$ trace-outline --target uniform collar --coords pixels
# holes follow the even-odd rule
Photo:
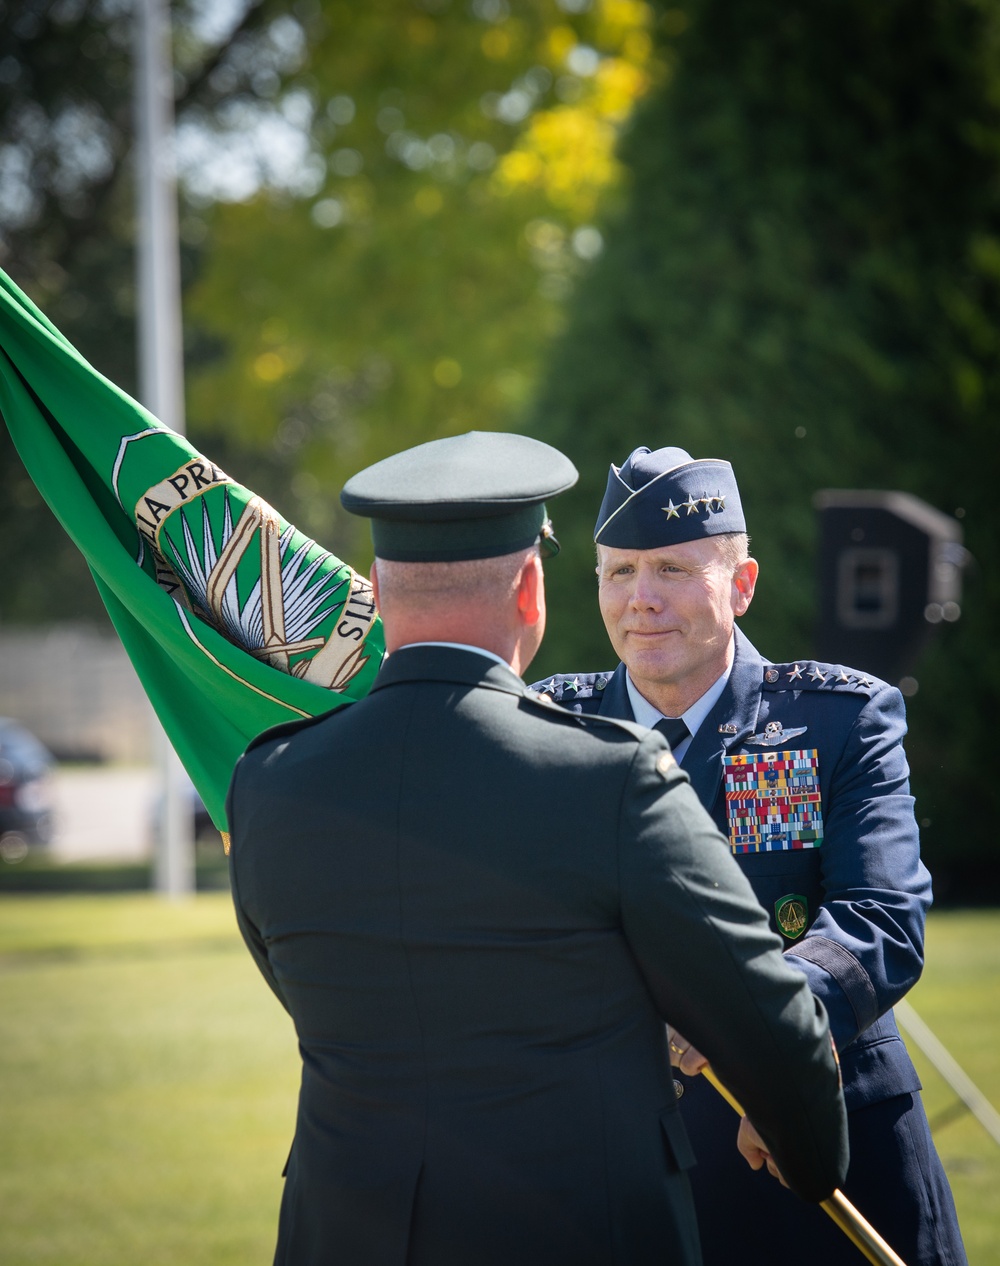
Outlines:
[[[397,650],[401,650],[406,648],[423,646],[430,647],[444,647],[468,651],[487,657],[510,669],[510,664],[495,652],[471,644],[457,643],[446,641],[423,641],[419,642],[409,643]]]
[[[523,696],[526,690],[525,683],[505,662],[491,652],[475,647],[456,644],[416,643],[398,649],[386,657],[371,688],[372,691],[406,682],[437,680],[467,686],[481,686]]]
[[[681,714],[691,736],[696,734],[702,723],[709,714],[726,687],[732,670],[731,665],[703,695]],[[626,670],[625,684],[634,717],[637,723],[653,728],[665,716],[640,693]],[[675,754],[680,753],[677,759],[682,759],[688,740],[684,740],[676,749]]]

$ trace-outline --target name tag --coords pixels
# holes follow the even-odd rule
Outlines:
[[[734,854],[816,848],[822,844],[823,829],[817,749],[802,749],[724,756],[725,794],[730,843]]]

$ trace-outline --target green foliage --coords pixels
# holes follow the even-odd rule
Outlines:
[[[363,565],[369,548],[365,529],[339,512],[335,494],[345,477],[367,461],[408,443],[474,426],[503,428],[524,408],[546,344],[561,320],[559,302],[600,241],[590,224],[598,200],[618,179],[613,149],[618,127],[652,77],[649,8],[639,0],[518,0],[388,0],[362,5],[324,1],[242,0],[223,31],[213,7],[175,0],[173,15],[179,141],[189,430],[196,444],[324,544]],[[0,261],[97,367],[134,392],[131,165],[131,32],[128,6],[112,0],[21,7],[0,0],[0,201]],[[0,438],[0,521],[16,518],[47,562],[44,578],[19,549],[5,555],[0,616],[21,621],[95,612],[84,568],[34,495],[5,437]]]
[[[21,285],[88,360],[123,389],[136,394],[134,311],[134,216],[130,156],[133,128],[131,6],[100,0],[43,5],[0,0],[0,265]],[[0,520],[6,545],[0,560],[0,618],[12,622],[107,618],[82,559],[27,478],[5,428],[0,431]],[[221,48],[193,34],[188,6],[178,4],[174,18],[183,28],[177,51],[178,118],[183,121],[193,110],[205,115],[252,94],[248,71],[230,68],[227,58],[241,64],[268,9],[260,2],[250,4]],[[184,271],[189,276],[196,263],[196,247],[184,247]],[[221,69],[230,73],[221,88],[216,86]]]
[[[360,564],[369,556],[367,528],[340,511],[335,492],[358,467],[409,444],[473,428],[505,429],[523,409],[545,348],[562,321],[559,305],[588,253],[586,231],[597,197],[617,180],[612,150],[617,127],[647,83],[649,9],[630,0],[606,0],[592,8],[543,0],[511,6],[500,0],[463,6],[408,0],[385,0],[377,5],[323,4],[306,21],[307,49],[300,71],[285,81],[286,97],[306,110],[316,179],[310,195],[294,198],[268,191],[248,201],[205,210],[209,246],[202,276],[188,297],[190,325],[214,339],[218,355],[192,366],[189,413],[210,452],[221,435],[278,463],[288,475],[278,503],[284,513],[329,547]]]
[[[607,249],[575,296],[568,330],[555,351],[529,421],[533,432],[563,447],[581,466],[581,486],[557,508],[557,528],[569,551],[551,571],[551,637],[537,670],[602,667],[610,660],[599,620],[581,618],[595,607],[588,545],[607,470],[638,445],[681,445],[697,456],[727,456],[735,465],[763,578],[744,629],[774,660],[810,653],[815,530],[810,498],[820,488],[900,489],[961,518],[972,555],[985,565],[991,549],[991,442],[1000,395],[1000,184],[996,14],[972,0],[784,5],[768,0],[692,0],[670,83],[640,106],[620,154],[632,180],[629,206],[606,227]],[[911,760],[927,855],[945,890],[997,882],[992,846],[982,827],[996,812],[982,757],[1000,697],[1000,671],[990,633],[1000,614],[1000,577],[985,566],[968,576],[963,621],[943,632],[919,668],[920,692],[909,702]]]

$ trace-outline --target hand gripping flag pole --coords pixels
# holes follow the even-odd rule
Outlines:
[[[821,1202],[821,1207],[840,1229],[874,1266],[907,1266],[903,1261],[862,1216],[838,1188],[829,1198]],[[740,1116],[745,1115],[741,1105],[716,1076],[707,1064],[700,1072]]]

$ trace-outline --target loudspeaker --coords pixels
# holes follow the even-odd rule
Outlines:
[[[819,622],[816,635],[817,659],[852,666],[896,684],[912,673],[935,627],[959,619],[962,571],[967,557],[959,522],[910,494],[890,491],[822,490],[812,500],[819,519]]]

